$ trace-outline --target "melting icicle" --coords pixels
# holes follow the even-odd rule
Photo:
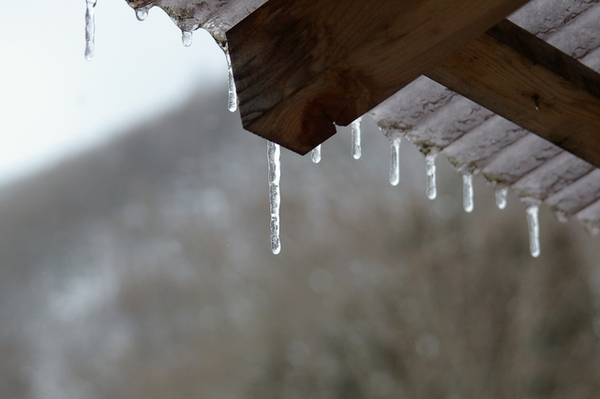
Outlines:
[[[224,47],[225,54],[228,67],[228,110],[231,112],[236,112],[238,103],[234,77],[231,59],[227,43]]]
[[[529,234],[530,246],[530,250],[531,256],[537,258],[540,254],[539,229],[539,220],[538,215],[539,209],[538,205],[529,205],[526,210]]]
[[[391,144],[391,158],[389,179],[392,186],[397,186],[399,182],[400,178],[400,168],[399,161],[400,153],[401,137],[397,136],[392,139]]]
[[[270,221],[270,233],[271,249],[274,254],[278,254],[281,250],[280,235],[280,219],[279,215],[280,203],[280,179],[281,175],[280,158],[280,146],[277,144],[267,140],[268,175],[269,189]]]
[[[436,176],[436,166],[435,162],[436,156],[435,154],[428,154],[425,158],[426,163],[427,183],[427,197],[432,200],[437,197]]]
[[[321,160],[321,145],[316,146],[311,152],[311,158],[313,163],[318,164]]]
[[[466,174],[462,176],[463,184],[463,207],[465,211],[469,213],[473,211],[474,206],[473,197],[473,178],[472,174]]]
[[[495,190],[495,194],[496,204],[499,209],[505,209],[507,204],[507,198],[508,188],[506,187],[500,187]]]
[[[186,47],[190,47],[192,43],[193,39],[193,32],[191,31],[187,31],[183,30],[182,33],[182,44]]]
[[[138,21],[142,22],[145,21],[148,15],[150,8],[149,6],[144,6],[146,7],[140,7],[135,10],[136,17]]]
[[[361,144],[361,123],[362,117],[357,118],[351,125],[352,137],[352,156],[356,159],[360,159],[362,151]]]
[[[85,40],[86,44],[85,51],[85,56],[86,60],[90,61],[94,59],[95,53],[95,9],[97,1],[95,0],[86,0],[85,28]]]

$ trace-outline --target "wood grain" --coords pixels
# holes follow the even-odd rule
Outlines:
[[[508,21],[504,22],[469,44],[424,74],[429,77],[498,114],[600,168],[600,75],[558,50]]]
[[[233,28],[227,34],[239,99],[242,122],[246,129],[303,155],[335,133],[335,125],[347,125],[377,105],[423,73],[484,32],[527,1],[522,0],[379,0],[270,0]]]

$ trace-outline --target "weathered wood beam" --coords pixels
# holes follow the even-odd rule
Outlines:
[[[335,133],[334,123],[345,126],[392,95],[431,67],[437,64],[484,32],[528,0],[359,0],[270,0],[226,33],[235,76],[243,125],[246,129],[303,155]]]
[[[453,90],[600,168],[600,75],[552,46],[509,21],[505,20],[424,74]]]

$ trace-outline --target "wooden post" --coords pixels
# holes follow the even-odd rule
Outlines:
[[[429,77],[526,129],[533,132],[600,168],[600,75],[547,43],[508,21],[504,21],[425,73]]]

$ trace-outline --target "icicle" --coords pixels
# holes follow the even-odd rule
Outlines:
[[[362,151],[361,146],[361,123],[362,117],[357,118],[351,125],[352,137],[352,156],[356,159],[360,159]]]
[[[150,11],[151,6],[143,6],[145,7],[140,7],[136,9],[135,10],[136,17],[138,21],[142,22],[145,21],[148,15],[149,9]]]
[[[95,53],[95,9],[97,1],[95,0],[86,0],[85,28],[85,40],[86,44],[85,51],[85,56],[86,60],[90,61],[94,59]]]
[[[389,178],[391,186],[397,186],[399,182],[400,178],[400,167],[399,162],[400,154],[401,136],[395,136],[391,142],[391,158]]]
[[[473,211],[474,206],[473,197],[473,178],[472,174],[465,174],[462,176],[463,184],[463,207],[465,211],[469,213]]]
[[[432,200],[437,197],[436,176],[436,163],[435,165],[436,154],[428,154],[425,158],[426,163],[427,183],[427,197]]]
[[[231,59],[227,44],[225,44],[224,48],[228,69],[228,110],[231,112],[236,112],[238,103],[234,77]]]
[[[311,158],[313,163],[318,164],[321,160],[321,145],[316,146],[311,152]]]
[[[278,254],[281,249],[280,237],[279,233],[280,229],[280,219],[279,215],[280,203],[280,179],[281,175],[280,158],[280,146],[277,144],[267,140],[268,175],[269,189],[270,221],[270,233],[271,249],[274,254]]]
[[[530,246],[530,250],[531,256],[537,258],[540,254],[539,229],[539,222],[538,213],[539,209],[538,205],[529,205],[526,210],[529,234]]]
[[[500,188],[496,188],[495,193],[496,204],[499,209],[505,209],[507,204],[507,199],[508,187],[498,187]]]
[[[192,43],[193,39],[193,33],[192,31],[188,31],[182,30],[182,42],[185,47],[190,47]]]

